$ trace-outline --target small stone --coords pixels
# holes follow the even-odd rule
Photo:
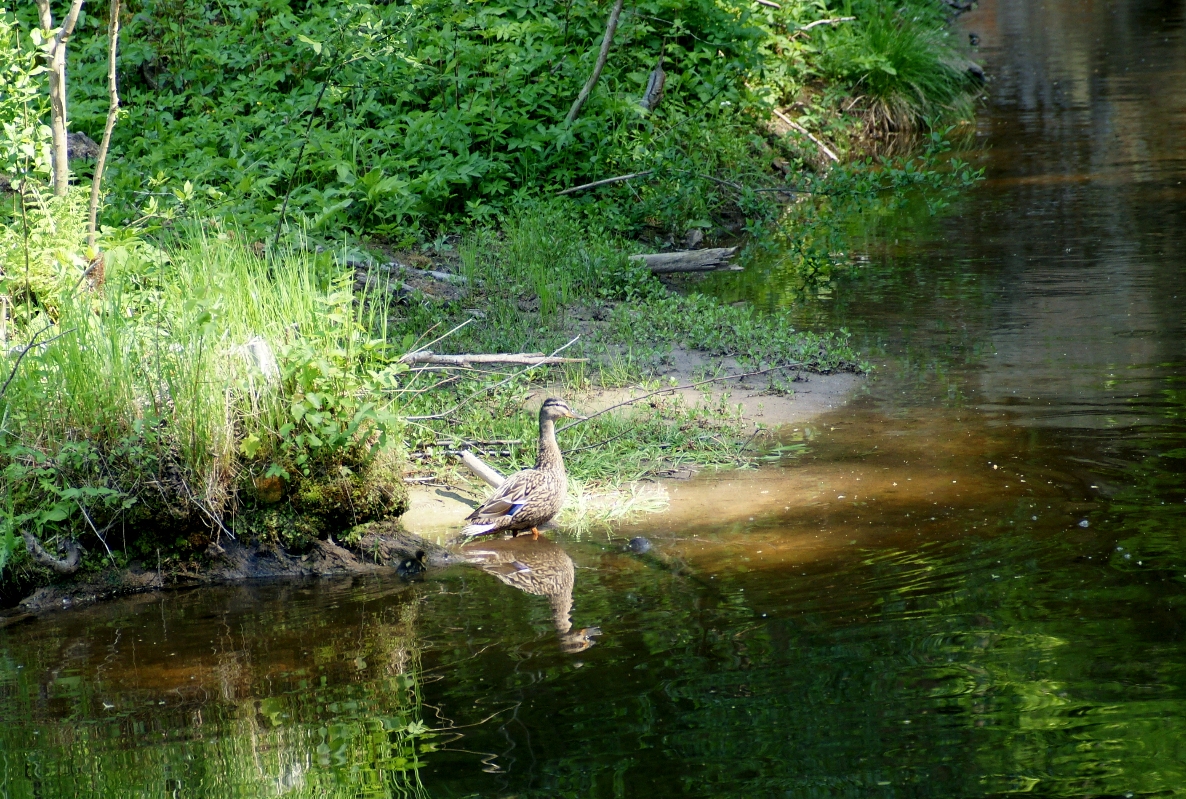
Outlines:
[[[1090,524],[1089,520],[1085,519],[1078,522],[1078,526],[1082,528],[1089,528]]]

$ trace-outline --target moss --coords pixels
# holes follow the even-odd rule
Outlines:
[[[407,489],[402,479],[403,461],[393,453],[384,453],[365,465],[353,469],[339,465],[326,474],[300,478],[287,489],[287,501],[269,504],[254,500],[245,505],[243,512],[234,520],[233,529],[243,541],[271,541],[295,553],[305,552],[316,539],[332,536],[340,537],[356,525],[401,515],[407,510],[409,499]]]

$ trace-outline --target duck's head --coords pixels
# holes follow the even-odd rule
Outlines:
[[[575,413],[564,400],[557,398],[548,398],[543,403],[540,410],[540,417],[541,421],[553,421],[557,419],[564,418],[582,419],[583,418]]]

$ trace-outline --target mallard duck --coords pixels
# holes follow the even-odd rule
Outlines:
[[[463,558],[504,583],[526,593],[546,597],[550,603],[553,623],[563,652],[576,653],[585,650],[596,643],[595,637],[601,634],[600,627],[573,628],[572,616],[575,569],[572,559],[562,547],[544,537],[526,538],[472,542],[459,549]]]
[[[542,405],[539,414],[539,449],[535,466],[510,475],[499,489],[466,519],[470,523],[460,532],[464,536],[470,537],[502,531],[517,532],[530,529],[534,536],[538,537],[538,528],[557,514],[565,502],[567,493],[567,478],[562,456],[555,437],[555,420],[561,418],[581,418],[561,399],[547,398]]]

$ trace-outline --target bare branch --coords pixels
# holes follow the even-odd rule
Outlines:
[[[565,120],[565,126],[570,125],[579,114],[583,106],[597,82],[608,58],[608,54],[617,25],[622,8],[623,0],[616,0],[608,20],[605,34],[601,46],[599,54],[592,73],[580,92]]]
[[[110,0],[108,77],[109,105],[104,131],[98,154],[91,186],[88,222],[88,248],[94,250],[97,236],[97,216],[100,187],[113,130],[117,120],[120,104],[117,88],[116,66],[119,29],[119,14],[122,0]]]
[[[557,196],[563,196],[572,194],[593,188],[625,181],[639,177],[650,176],[654,170],[646,170],[646,171],[618,176],[596,181],[589,183],[576,186],[557,192]]]
[[[821,141],[799,124],[782,112],[776,108],[772,111],[777,117],[795,130],[803,134],[810,140],[833,162],[839,162],[838,156]]]
[[[463,367],[475,364],[511,364],[533,366],[583,362],[588,360],[584,358],[559,358],[547,356],[542,353],[490,354],[458,354],[454,355],[436,354],[428,350],[423,350],[400,357],[400,362],[408,364],[415,363],[425,363]]]
[[[482,480],[493,487],[498,488],[505,482],[505,478],[498,472],[476,456],[471,452],[466,450],[459,453],[459,458],[463,464]]]
[[[480,394],[494,390],[508,383],[532,369],[537,368],[537,365],[531,365],[510,375],[505,379],[491,386],[479,389],[445,411],[435,414],[420,416],[411,416],[403,418],[405,422],[417,422],[447,418]],[[578,335],[551,353],[547,358],[553,358],[559,353],[569,347],[580,339]]]
[[[813,21],[802,27],[799,31],[807,31],[819,26],[830,25],[836,24],[841,22],[852,21],[857,18],[852,16],[847,16]]]

